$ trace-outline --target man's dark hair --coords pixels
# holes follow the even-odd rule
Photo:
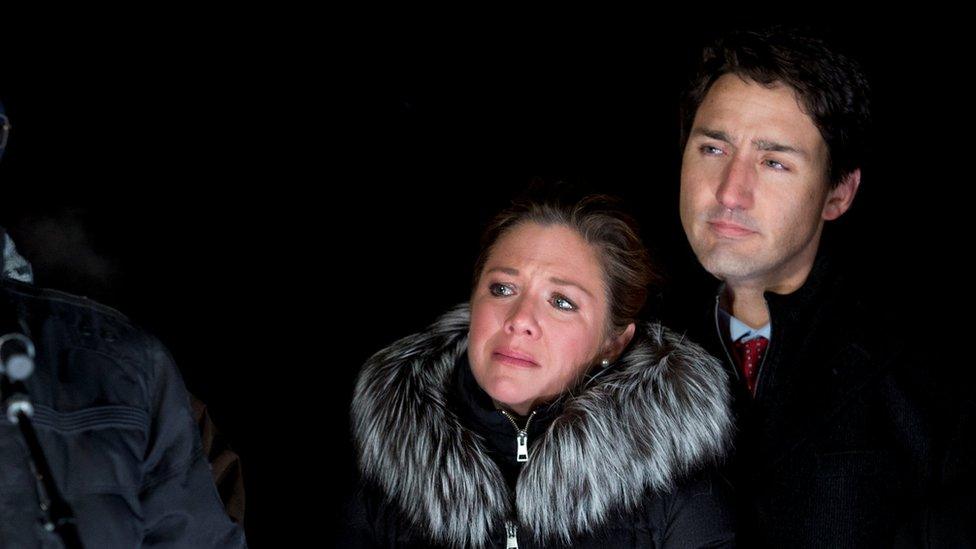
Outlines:
[[[723,75],[732,74],[765,86],[784,84],[790,86],[797,94],[801,107],[811,118],[827,144],[828,154],[828,181],[833,188],[847,175],[863,165],[870,115],[870,91],[866,77],[857,63],[850,58],[830,48],[820,39],[807,32],[783,27],[772,27],[761,31],[733,31],[704,49],[698,74],[685,96],[682,106],[681,146],[686,145],[698,109],[712,85]]]

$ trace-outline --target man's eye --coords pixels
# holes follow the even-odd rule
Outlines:
[[[492,295],[499,297],[510,296],[514,294],[514,290],[510,286],[503,284],[498,283],[494,283],[489,286],[489,290]]]
[[[724,152],[720,148],[709,145],[701,145],[700,150],[703,154],[708,155],[715,156],[720,155]]]
[[[554,295],[550,300],[553,306],[561,310],[572,311],[577,309],[576,305],[571,301],[563,296],[559,295]]]
[[[787,168],[781,163],[775,160],[768,159],[764,161],[767,166],[774,169],[779,170],[786,170]]]

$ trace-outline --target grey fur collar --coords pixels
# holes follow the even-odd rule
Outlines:
[[[414,525],[423,529],[436,542],[454,546],[483,546],[492,530],[514,514],[523,528],[541,539],[571,540],[575,535],[596,529],[615,513],[637,508],[647,491],[668,491],[681,476],[722,457],[731,428],[726,374],[720,364],[699,347],[654,323],[644,324],[616,366],[567,398],[560,414],[530,450],[530,457],[519,476],[513,514],[506,485],[498,467],[488,458],[478,435],[465,428],[446,404],[456,360],[467,349],[469,308],[462,304],[441,317],[427,331],[400,340],[370,358],[359,375],[352,406],[353,429],[363,478],[377,484]]]

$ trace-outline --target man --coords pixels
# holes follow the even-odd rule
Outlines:
[[[246,547],[243,530],[226,515],[213,481],[186,389],[169,354],[157,340],[135,327],[120,313],[89,300],[33,286],[30,265],[17,254],[10,237],[0,228],[0,341],[31,339],[33,345],[1,343],[0,356],[6,365],[9,353],[24,355],[34,348],[33,368],[0,368],[0,508],[0,547],[76,546],[97,547]],[[0,155],[10,127],[0,104]],[[23,417],[9,413],[11,403],[14,410],[26,410],[36,436],[36,445]],[[54,488],[35,477],[35,471],[43,473],[46,460]],[[24,382],[17,378],[29,372]]]
[[[721,282],[704,316],[694,321],[689,333],[726,362],[735,384],[738,431],[729,474],[737,492],[745,546],[809,547],[890,546],[896,530],[915,528],[939,471],[938,447],[932,442],[940,425],[928,404],[924,369],[906,364],[889,335],[876,327],[821,242],[825,223],[839,218],[850,208],[860,185],[865,139],[870,118],[867,81],[857,65],[816,39],[782,29],[733,33],[705,51],[701,74],[689,92],[684,113],[680,216],[688,240],[701,265]]]

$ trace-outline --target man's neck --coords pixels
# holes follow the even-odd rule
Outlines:
[[[726,310],[736,318],[753,328],[760,328],[770,322],[770,316],[764,294],[767,291],[782,295],[787,295],[796,291],[804,284],[812,269],[818,246],[814,246],[810,250],[807,261],[799,261],[799,266],[789,270],[782,270],[790,274],[783,276],[778,276],[776,281],[744,280],[732,280],[726,279],[726,293],[727,305]]]
[[[755,330],[769,323],[769,313],[762,288],[751,287],[739,288],[728,286],[726,289],[727,311],[732,315]]]

